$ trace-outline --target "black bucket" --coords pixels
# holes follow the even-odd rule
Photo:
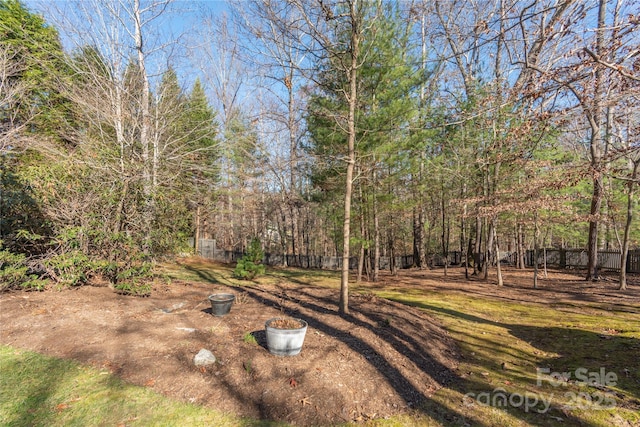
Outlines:
[[[217,293],[209,296],[208,298],[211,303],[212,309],[212,314],[215,316],[222,317],[229,313],[232,305],[235,300],[235,295],[228,293]]]

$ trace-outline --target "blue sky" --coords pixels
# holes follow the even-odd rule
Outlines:
[[[91,6],[91,2],[85,1],[76,2],[65,0],[22,0],[28,9],[43,16],[46,22],[58,29],[64,48],[69,53],[79,46],[90,44],[97,44],[107,41],[94,35],[100,31],[96,26],[87,25],[87,22],[79,22],[77,17],[73,17],[77,12],[81,18],[85,12],[79,10],[80,5],[85,6]],[[174,41],[191,33],[197,28],[200,17],[204,14],[218,15],[227,10],[227,2],[219,0],[192,1],[188,0],[177,0],[171,3],[171,7],[156,21],[158,34],[147,34],[147,48],[154,43],[170,44]],[[160,55],[155,55],[158,62],[154,68],[161,71],[165,70],[169,64],[178,70],[180,79],[188,86],[194,82],[196,73],[185,63],[183,55],[173,45],[172,49],[174,57],[170,59],[164,58]],[[132,40],[129,36],[128,44],[130,55],[134,55]],[[133,0],[112,1],[113,4],[122,3],[126,5],[132,4]],[[103,0],[94,0],[103,5],[108,3]],[[98,22],[98,12],[92,18]],[[93,33],[94,40],[86,33]],[[143,8],[146,0],[142,0]],[[154,61],[153,55],[149,60]],[[122,40],[127,41],[125,36]],[[179,42],[177,48],[181,47]]]

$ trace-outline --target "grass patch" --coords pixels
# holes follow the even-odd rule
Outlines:
[[[477,424],[489,426],[565,425],[587,425],[594,426],[637,425],[640,421],[640,370],[637,359],[640,349],[640,315],[632,313],[611,311],[604,303],[600,309],[591,304],[588,315],[558,307],[551,308],[541,304],[514,302],[447,292],[431,292],[422,296],[418,290],[411,293],[392,290],[378,292],[379,296],[418,307],[439,318],[460,346],[462,357],[459,384],[437,392],[427,410],[436,414],[444,407]],[[529,405],[525,402],[520,406],[521,398],[528,399]],[[590,384],[594,380],[601,384]],[[507,400],[501,400],[503,394]]]
[[[243,336],[243,342],[252,345],[258,345],[258,342],[256,338],[253,333],[249,332],[246,332]]]
[[[0,347],[0,425],[13,427],[26,426],[185,426],[212,425],[224,427],[231,426],[277,426],[281,424],[241,419],[198,406],[170,400],[146,388],[129,385],[109,374],[71,361],[48,357],[32,352],[19,350],[5,346]]]
[[[237,287],[248,286],[257,284],[264,285],[279,285],[285,283],[290,283],[307,286],[309,285],[336,288],[340,287],[340,272],[328,270],[308,270],[292,267],[284,268],[267,266],[264,274],[252,280],[242,280],[234,277],[234,266],[211,261],[201,258],[182,258],[176,263],[166,263],[158,266],[160,274],[170,279],[218,284]]]

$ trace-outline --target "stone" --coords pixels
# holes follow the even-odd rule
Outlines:
[[[205,366],[209,366],[215,364],[217,358],[210,351],[202,348],[194,358],[194,364],[199,367]]]
[[[166,314],[169,314],[184,307],[186,304],[186,302],[183,302],[179,303],[173,304],[171,308],[162,308],[159,310]]]

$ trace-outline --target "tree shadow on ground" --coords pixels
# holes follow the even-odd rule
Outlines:
[[[220,283],[216,277],[207,269],[198,268],[188,264],[184,263],[185,264],[180,264],[182,268],[197,275],[199,278],[209,283],[216,284]]]
[[[435,388],[447,385],[457,380],[451,366],[446,366],[429,352],[429,346],[424,346],[424,341],[414,335],[403,332],[402,328],[403,324],[402,319],[394,319],[388,322],[388,318],[380,314],[363,312],[354,307],[352,315],[340,316],[335,310],[328,308],[334,304],[330,298],[320,298],[299,288],[295,292],[305,296],[304,300],[295,297],[293,292],[286,297],[284,315],[306,319],[310,328],[334,338],[345,344],[353,351],[365,357],[381,374],[406,403],[409,408],[419,408],[429,397],[415,385],[411,378],[399,370],[394,361],[385,359],[376,346],[357,337],[351,331],[356,328],[376,329],[379,337],[401,354],[414,363],[416,367],[433,379]],[[249,288],[243,290],[252,298],[263,305],[283,309],[282,295]],[[464,417],[455,411],[443,410],[440,416],[449,422],[472,422],[476,425],[482,425],[479,421]],[[321,320],[327,316],[333,316],[343,319],[345,327],[335,326],[336,322],[327,323]]]
[[[463,270],[459,268],[451,268],[445,277],[442,270],[405,270],[402,279],[402,285],[397,289],[408,291],[424,292],[431,289],[449,292],[460,292],[466,295],[472,294],[506,301],[579,305],[583,306],[591,304],[615,304],[617,311],[624,311],[632,313],[640,313],[640,305],[636,304],[640,296],[640,287],[631,285],[625,292],[617,289],[617,283],[612,281],[590,282],[585,281],[581,276],[573,276],[565,270],[556,271],[554,277],[549,279],[539,278],[539,288],[533,288],[533,272],[529,270],[522,270],[510,269],[503,272],[505,282],[503,286],[490,286],[497,283],[495,278],[485,279],[475,277],[465,278]],[[367,283],[368,288],[373,289],[388,290],[394,288],[394,284],[390,283],[387,272],[383,272],[380,282]],[[425,280],[429,281],[426,287]]]
[[[335,304],[331,298],[320,298],[312,293],[305,291],[304,287],[309,285],[302,280],[303,274],[293,278],[287,276],[287,281],[296,283],[297,289],[289,295],[281,288],[266,290],[251,283],[241,287],[228,287],[237,291],[241,289],[250,298],[262,305],[275,308],[287,316],[303,318],[307,321],[310,329],[331,337],[346,345],[352,351],[363,356],[386,380],[409,408],[420,411],[420,407],[429,397],[408,375],[400,370],[393,360],[387,360],[374,343],[364,341],[353,334],[352,330],[356,328],[374,329],[378,337],[398,353],[405,356],[422,374],[426,374],[433,383],[433,390],[456,381],[455,366],[446,366],[435,353],[448,350],[447,345],[442,344],[443,348],[433,349],[445,341],[452,343],[444,331],[437,328],[426,332],[440,332],[442,336],[430,336],[428,341],[412,329],[409,333],[403,326],[412,324],[411,319],[403,318],[391,318],[380,312],[358,310],[358,304],[354,304],[352,315],[340,316],[334,308]],[[475,419],[472,415],[464,416],[456,411],[444,407],[439,410],[438,417],[450,425],[470,422],[475,425],[482,425],[479,419]],[[259,409],[261,417],[274,419],[284,414],[286,408],[282,409],[271,407],[264,402],[250,402]],[[185,265],[183,267],[209,283],[221,284],[216,277],[204,267]],[[256,330],[251,332],[260,347],[267,350],[265,332]],[[229,391],[238,400],[248,402],[248,396],[244,396],[233,384],[227,384]],[[336,393],[326,389],[325,398],[336,398]],[[328,316],[333,316],[331,324],[322,320]],[[273,400],[268,404],[277,406],[282,403]],[[324,354],[318,354],[319,360],[323,358]],[[328,348],[321,351],[333,351]],[[344,402],[345,407],[350,402]],[[336,324],[344,325],[339,328]]]
[[[52,396],[56,395],[59,386],[67,376],[75,374],[75,368],[69,361],[38,356],[32,358],[30,352],[23,352],[12,358],[0,356],[0,372],[7,372],[5,378],[0,383],[8,388],[3,390],[3,396],[9,401],[13,400],[12,393],[18,393],[26,398],[20,402],[19,406],[4,408],[2,412],[2,417],[7,426],[24,426],[33,425],[34,421],[46,419],[49,411],[49,402]],[[28,373],[35,370],[41,374],[25,379],[24,371]],[[13,380],[19,380],[18,384],[10,385]]]
[[[439,386],[452,391],[446,396],[453,396],[461,401],[443,403],[443,399],[420,390],[412,381],[412,376],[402,372],[379,352],[377,346],[356,337],[346,328],[339,328],[321,320],[327,316],[338,316],[336,300],[329,297],[319,297],[306,289],[314,288],[298,278],[286,278],[297,285],[296,291],[305,296],[304,300],[296,297],[293,291],[291,296],[283,295],[277,288],[267,291],[251,285],[241,288],[249,297],[263,305],[283,309],[287,315],[304,318],[312,328],[336,339],[367,359],[409,406],[446,425],[495,425],[484,417],[476,415],[477,404],[464,398],[471,392],[475,397],[480,393],[494,393],[503,387],[488,382],[481,378],[469,376],[443,363],[423,345],[430,338],[407,332],[402,326],[412,323],[410,318],[390,319],[380,312],[373,310],[365,312],[357,310],[357,304],[352,305],[352,314],[340,317],[352,328],[374,328],[382,341],[412,361],[418,370],[432,378]],[[524,325],[500,323],[462,312],[438,307],[423,303],[412,303],[412,305],[432,313],[442,314],[470,323],[483,324],[505,328],[511,336],[550,353],[569,353],[574,346],[601,340],[598,334],[580,330],[569,330],[562,328],[543,328]],[[515,405],[507,405],[493,408],[508,417],[519,419],[532,425],[586,425],[583,420],[563,411],[562,407],[554,406],[543,412],[544,407],[526,408]],[[635,349],[639,340],[613,336],[614,350]],[[252,403],[262,408],[261,416],[272,419],[278,416],[278,408],[268,408],[269,404],[279,405],[277,401]],[[539,360],[539,366],[556,370],[568,365],[558,363],[562,358],[549,357]],[[628,381],[621,381],[618,386],[632,398],[637,398],[638,392],[631,377]],[[488,370],[495,369],[496,361],[480,358],[474,363]],[[604,360],[603,353],[599,358],[589,360],[588,370],[599,368]],[[197,268],[191,268],[199,277],[215,283],[211,276]],[[606,365],[608,370],[619,370],[623,372],[624,367]],[[487,338],[486,345],[495,350],[496,343]],[[240,391],[234,390],[239,400],[245,398]],[[570,335],[565,339],[558,339],[559,334]],[[540,340],[539,336],[547,336],[548,340]],[[630,400],[631,408],[636,403]]]
[[[518,380],[524,382],[529,381],[531,385],[541,386],[540,396],[548,395],[569,396],[569,409],[599,410],[614,407],[628,410],[636,414],[640,409],[640,366],[637,360],[637,355],[640,350],[640,339],[618,335],[623,331],[614,331],[615,334],[599,333],[575,328],[530,326],[532,325],[502,323],[454,310],[412,301],[410,305],[475,324],[505,329],[516,341],[505,339],[508,344],[499,350],[504,355],[504,359],[515,360],[516,368],[526,370]],[[476,354],[475,362],[487,371],[506,369],[499,362]],[[575,421],[578,425],[584,425],[584,421],[571,418],[561,406],[551,406],[552,415],[567,422]],[[465,389],[474,391],[476,396],[482,392],[492,391],[482,387],[482,382],[465,380]],[[489,354],[496,354],[496,343],[489,339],[479,341],[475,335],[474,348],[481,350],[484,345],[490,347]],[[537,360],[526,359],[528,353],[518,350],[518,341],[536,348]],[[524,357],[520,362],[517,357],[519,354]],[[580,393],[583,400],[576,399]],[[577,396],[572,403],[571,396]]]

